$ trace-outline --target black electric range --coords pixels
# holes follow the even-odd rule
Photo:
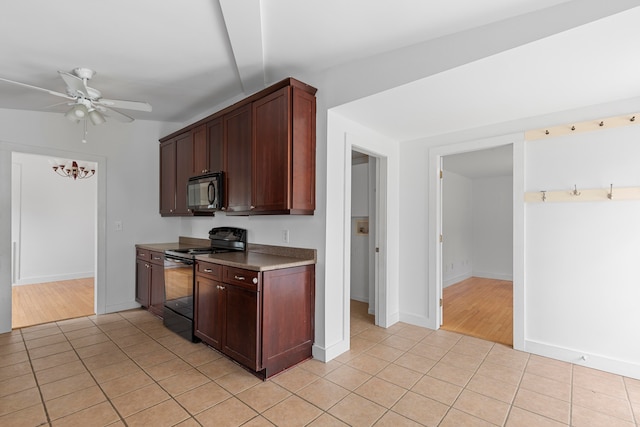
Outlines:
[[[246,229],[231,227],[217,227],[210,230],[209,235],[210,247],[202,247],[184,248],[165,251],[164,274],[164,286],[165,298],[163,314],[163,323],[168,328],[194,343],[200,340],[194,336],[193,320],[194,312],[195,261],[197,255],[246,250]]]

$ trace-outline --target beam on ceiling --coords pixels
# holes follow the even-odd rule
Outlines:
[[[235,60],[242,87],[245,94],[250,94],[265,88],[265,80],[264,57],[262,39],[262,29],[260,0],[246,0],[242,1],[232,0],[219,0],[231,47]]]

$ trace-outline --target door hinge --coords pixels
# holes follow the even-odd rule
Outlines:
[[[440,170],[439,173],[440,180],[441,179],[443,178],[443,170]]]
[[[440,234],[439,239],[440,243],[444,242],[443,241],[443,236],[444,235]]]
[[[379,247],[376,247],[375,250],[376,253],[379,253]]]
[[[440,307],[444,306],[443,305],[443,300],[444,299],[440,298],[439,303]]]

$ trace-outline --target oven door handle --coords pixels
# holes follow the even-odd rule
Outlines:
[[[175,257],[171,255],[165,254],[165,260],[170,262],[182,264],[187,265],[192,265],[196,262],[192,259]]]

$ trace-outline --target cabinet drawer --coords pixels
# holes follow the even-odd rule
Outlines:
[[[150,251],[145,249],[140,248],[136,248],[136,258],[141,260],[150,261]]]
[[[164,254],[163,252],[149,251],[149,261],[154,264],[160,265],[164,265]]]
[[[198,261],[196,264],[196,275],[203,276],[212,279],[217,280],[221,280],[222,274],[222,267],[221,265]]]
[[[260,283],[260,272],[225,266],[223,269],[223,282],[240,286],[247,289],[260,291],[261,284]]]

